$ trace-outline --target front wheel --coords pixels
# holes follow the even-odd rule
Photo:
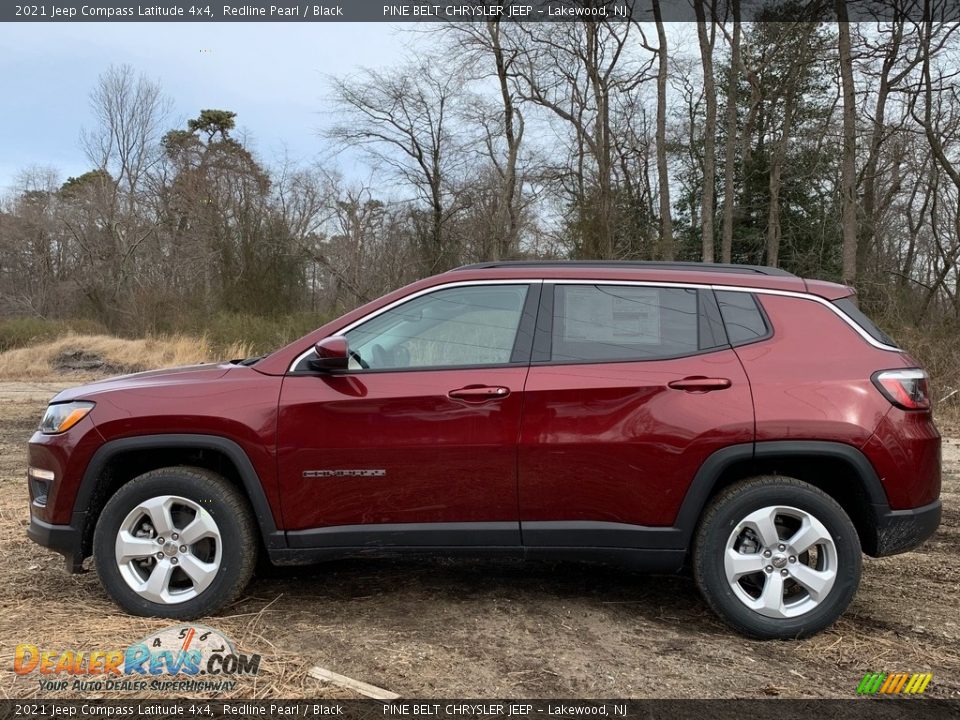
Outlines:
[[[713,502],[701,522],[694,544],[693,565],[695,579],[706,601],[721,618],[743,634],[760,639],[787,639],[812,635],[831,625],[849,605],[858,587],[861,571],[861,550],[856,530],[841,506],[823,491],[796,479],[780,477],[762,477],[741,482],[723,491]]]
[[[253,518],[245,498],[225,479],[206,469],[187,467],[168,467],[148,472],[123,485],[108,501],[98,520],[94,535],[94,560],[99,577],[111,598],[126,611],[136,615],[181,619],[190,619],[214,613],[239,596],[253,574],[258,547]]]

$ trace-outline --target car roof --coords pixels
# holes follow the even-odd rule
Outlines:
[[[506,261],[481,263],[459,267],[435,278],[447,280],[509,279],[574,279],[591,280],[669,282],[714,286],[721,285],[800,292],[809,292],[805,280],[782,269],[755,265],[673,262],[605,261]],[[830,283],[822,283],[834,287],[845,296],[851,294],[849,289]]]
[[[454,270],[521,268],[595,268],[679,270],[754,274],[778,276],[795,277],[792,273],[780,268],[758,265],[722,263],[709,263],[678,261],[619,261],[597,260],[522,260],[520,261],[495,261],[470,264],[459,267]]]

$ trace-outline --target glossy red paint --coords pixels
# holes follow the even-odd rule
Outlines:
[[[908,411],[893,407],[887,414],[862,449],[873,464],[883,484],[892,509],[907,509],[931,503],[939,497],[941,486],[941,438],[929,411]]]
[[[248,367],[229,365],[211,365],[142,373],[115,378],[63,391],[52,402],[80,399],[95,401],[96,407],[84,420],[68,432],[58,435],[35,433],[30,442],[30,463],[56,472],[59,480],[45,510],[50,522],[69,523],[82,474],[96,449],[106,441],[141,435],[188,433],[217,435],[235,441],[244,450],[257,472],[278,523],[280,519],[280,504],[276,474],[276,415],[281,379],[263,375]]]
[[[902,354],[873,347],[826,306],[814,300],[761,294],[759,298],[775,329],[771,339],[737,348],[737,352],[750,379],[756,413],[756,441],[783,440],[822,440],[839,442],[862,448],[890,408],[890,404],[873,385],[870,374],[881,368],[906,366]]]
[[[345,375],[291,376],[284,379],[280,402],[279,425],[279,471],[284,520],[287,529],[371,523],[517,521],[516,448],[520,425],[526,366],[462,370],[376,372]],[[450,398],[451,391],[472,386],[506,388],[510,393],[477,399]],[[383,475],[309,475],[319,470],[329,473],[339,471],[382,471]]]
[[[748,380],[734,351],[727,349],[687,358],[647,362],[532,366],[525,390],[524,418],[520,446],[520,511],[522,520],[592,520],[654,526],[671,525],[697,469],[712,452],[728,445],[752,441],[754,420]],[[670,389],[668,383],[693,376],[728,379],[731,387],[707,392]]]
[[[28,466],[52,471],[57,481],[52,484],[46,506],[32,505],[31,512],[44,521],[50,523],[65,524],[70,522],[74,507],[74,502],[83,473],[93,454],[105,441],[96,428],[88,415],[68,432],[60,435],[46,435],[36,431],[29,440],[27,458]]]

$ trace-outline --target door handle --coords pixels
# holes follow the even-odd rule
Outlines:
[[[490,386],[472,385],[461,388],[452,390],[448,393],[449,398],[461,399],[470,402],[482,402],[490,400],[499,399],[507,397],[510,392],[508,388],[500,386]]]
[[[681,390],[693,393],[702,393],[730,388],[732,384],[731,380],[726,378],[712,378],[700,376],[692,376],[681,379],[668,382],[668,386],[672,389]]]

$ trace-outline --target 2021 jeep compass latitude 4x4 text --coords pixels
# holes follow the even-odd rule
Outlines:
[[[876,557],[910,550],[932,534],[940,519],[940,438],[932,420],[925,373],[856,307],[849,288],[761,267],[651,263],[540,263],[471,265],[417,282],[371,303],[260,359],[135,374],[64,391],[54,398],[29,444],[30,538],[63,554],[72,572],[91,554],[103,585],[119,606],[138,615],[189,618],[213,613],[244,590],[260,552],[276,564],[299,564],[346,556],[453,550],[550,558],[612,560],[663,574],[689,566],[709,606],[737,630],[758,638],[789,638],[819,632],[843,613],[859,585],[862,552]]]

